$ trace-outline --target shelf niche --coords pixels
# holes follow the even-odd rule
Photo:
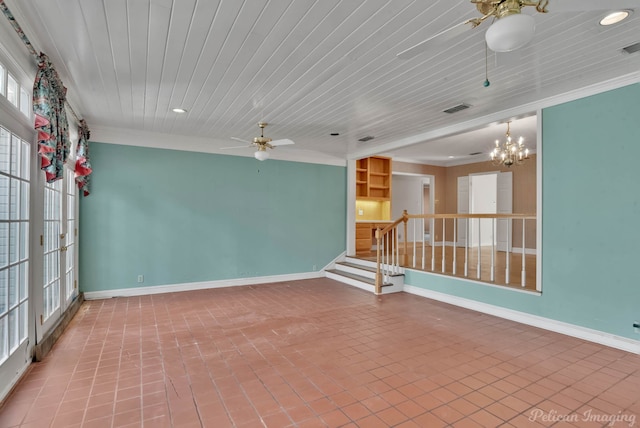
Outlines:
[[[387,201],[391,199],[391,171],[391,158],[378,156],[373,156],[367,158],[356,160],[356,199],[369,200]]]

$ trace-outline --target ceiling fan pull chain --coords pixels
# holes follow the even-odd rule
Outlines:
[[[484,80],[483,85],[484,87],[488,87],[490,86],[490,82],[488,78],[488,47],[486,41],[485,42],[485,82]]]

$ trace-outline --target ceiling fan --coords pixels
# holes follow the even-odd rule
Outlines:
[[[520,13],[523,8],[529,6],[535,7],[538,13],[573,12],[604,10],[625,10],[640,7],[640,0],[610,0],[606,1],[598,0],[470,0],[483,16],[470,19],[455,25],[397,54],[399,59],[409,59],[435,46],[448,41],[463,33],[468,29],[477,27],[490,17],[495,19],[484,35],[489,49],[496,52],[509,52],[521,48],[533,39],[535,28],[534,18],[530,15]]]
[[[261,129],[261,135],[258,137],[254,137],[253,142],[251,142],[235,137],[231,137],[231,139],[249,144],[249,145],[227,147],[221,148],[222,150],[252,147],[256,147],[257,149],[254,154],[254,157],[260,161],[263,161],[269,158],[269,154],[267,149],[273,149],[278,146],[289,145],[295,144],[292,140],[286,139],[273,140],[270,138],[264,136],[264,128],[269,124],[265,122],[259,122],[258,125]]]

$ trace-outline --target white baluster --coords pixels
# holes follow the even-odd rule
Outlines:
[[[397,274],[399,273],[400,259],[400,254],[399,247],[400,249],[399,242],[399,237],[398,230],[399,226],[397,226],[396,229],[395,239],[396,257],[394,267],[394,273]]]
[[[446,229],[445,227],[446,223],[446,219],[444,217],[442,220],[442,273],[446,272],[445,271],[445,251],[446,247],[445,236]]]
[[[416,246],[417,242],[416,237],[416,226],[417,220],[415,219],[413,219],[413,264],[412,264],[414,269],[416,266]]]
[[[507,220],[507,238],[506,247],[507,245],[505,256],[506,257],[505,284],[509,284],[510,282],[510,254],[512,249],[510,245],[511,243],[511,239],[510,232],[512,219],[511,218]]]
[[[422,270],[425,270],[426,257],[425,238],[424,227],[426,219],[423,218],[422,221]]]
[[[387,259],[389,263],[389,270],[393,264],[393,233],[396,229],[391,229],[389,232],[389,246],[387,247],[387,251],[391,251],[391,254],[387,253]]]
[[[382,234],[382,248],[380,249],[382,253],[382,261],[383,259],[382,268],[382,272],[383,278],[385,278],[387,274],[387,266],[389,263],[389,239],[388,234],[384,234],[383,236]]]
[[[469,223],[470,219],[468,217],[465,222],[465,227],[466,231],[465,234],[465,250],[464,271],[464,276],[468,278],[468,262],[469,234]]]
[[[482,219],[478,218],[478,247],[477,268],[477,278],[480,279],[481,277],[481,220]]]
[[[454,222],[454,228],[453,226],[454,231],[453,246],[453,275],[456,275],[456,271],[457,271],[456,267],[457,261],[457,233],[458,219],[454,219],[453,224]]]
[[[436,246],[435,235],[432,239],[433,244],[431,247],[432,256],[431,261],[431,272],[435,271],[435,248]],[[431,230],[431,233],[435,233],[435,219],[434,219]]]
[[[496,234],[495,236],[496,228],[496,218],[492,219],[492,235],[491,233],[492,241],[491,262],[490,281],[494,283],[495,277],[495,244]]]
[[[526,249],[525,242],[525,218],[522,218],[522,265],[521,282],[521,286],[524,287],[526,286],[526,271],[525,250]]]

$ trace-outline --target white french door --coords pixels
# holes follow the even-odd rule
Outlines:
[[[20,373],[30,361],[31,331],[30,284],[30,219],[31,145],[0,125],[0,394],[6,393],[6,389],[15,381],[16,373]]]
[[[64,288],[65,306],[68,306],[78,294],[76,275],[77,257],[77,227],[76,220],[78,207],[77,202],[77,185],[76,187],[74,172],[69,170],[65,176],[65,180],[66,184],[65,189],[66,208],[65,217],[66,221],[65,242],[64,246],[66,250],[63,255],[64,263],[64,269],[63,273],[64,277]]]
[[[42,250],[41,276],[42,280],[41,294],[36,309],[39,316],[36,325],[36,341],[41,340],[49,329],[54,325],[77,295],[77,291],[75,278],[76,260],[75,255],[76,251],[76,192],[73,172],[65,167],[64,179],[43,185],[43,222],[40,243]]]

